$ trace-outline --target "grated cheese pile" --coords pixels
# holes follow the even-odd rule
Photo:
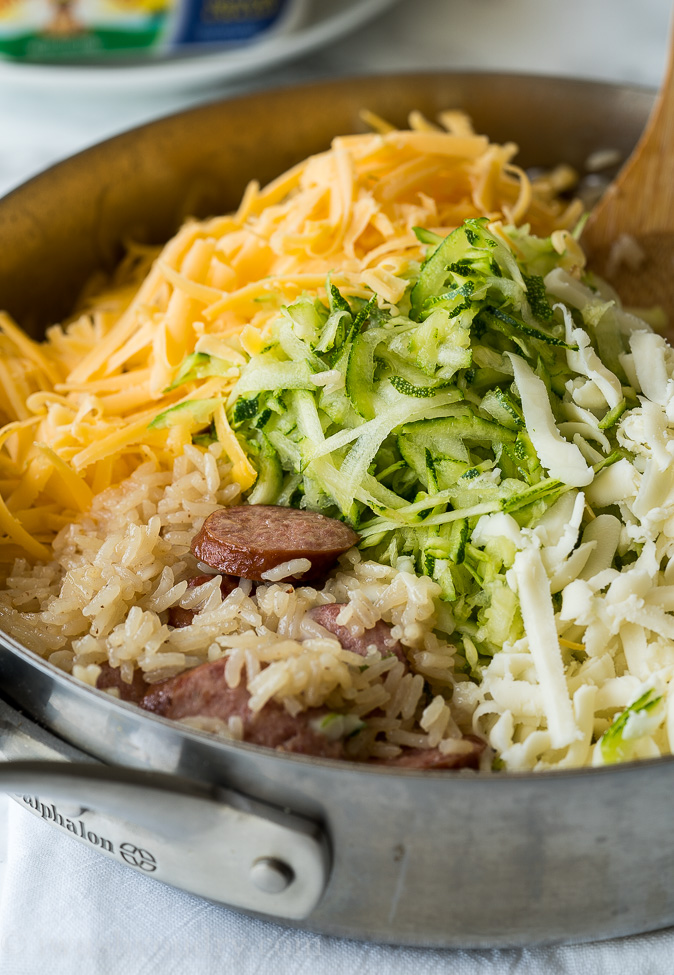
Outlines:
[[[55,533],[89,508],[95,495],[124,479],[149,458],[165,471],[191,440],[190,417],[167,428],[148,427],[158,414],[177,402],[225,396],[238,375],[237,367],[263,346],[265,331],[282,306],[305,292],[324,296],[326,272],[346,297],[368,297],[374,289],[382,303],[394,308],[425,253],[412,229],[416,225],[444,235],[470,217],[483,216],[516,224],[528,222],[535,233],[563,232],[577,222],[581,204],[560,204],[557,193],[569,177],[565,168],[533,183],[513,162],[516,145],[495,145],[473,132],[463,114],[447,111],[438,127],[414,113],[408,131],[397,131],[369,113],[363,113],[377,132],[336,138],[330,150],[302,162],[263,189],[251,182],[235,215],[187,224],[161,252],[134,244],[113,280],[84,300],[80,313],[67,323],[50,328],[43,344],[32,342],[5,313],[0,316],[0,576],[4,576],[17,556],[47,561]],[[226,373],[170,390],[182,361],[194,351],[221,357],[232,365]],[[217,433],[234,466],[234,478],[245,491],[256,477],[221,408],[214,414]]]

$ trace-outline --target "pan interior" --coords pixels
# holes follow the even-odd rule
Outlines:
[[[470,114],[476,129],[498,142],[515,141],[522,149],[518,161],[523,166],[549,168],[563,160],[583,173],[590,155],[608,150],[625,159],[640,134],[652,102],[652,93],[640,89],[526,76],[478,74],[435,74],[356,79],[260,94],[198,108],[131,131],[72,158],[30,181],[0,202],[0,303],[35,336],[71,309],[83,285],[95,271],[112,269],[127,239],[161,243],[171,235],[189,214],[200,218],[233,210],[251,177],[263,184],[296,162],[327,147],[333,135],[366,129],[358,114],[364,106],[403,128],[410,111],[417,109],[430,118],[446,108],[458,108]],[[76,681],[45,662],[29,658],[42,672],[40,697],[51,695],[50,681],[60,682],[64,694],[82,693]],[[33,691],[26,689],[15,697],[24,706],[43,710]],[[61,729],[76,742],[90,748],[66,720]],[[121,709],[106,696],[111,711]],[[103,746],[105,757],[120,760]],[[11,681],[2,681],[11,697]],[[192,731],[193,741],[207,738]],[[332,109],[329,115],[323,109],[328,100]],[[256,746],[240,745],[244,753]],[[91,697],[100,706],[100,694]]]

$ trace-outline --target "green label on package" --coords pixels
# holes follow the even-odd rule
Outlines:
[[[93,61],[115,56],[139,57],[148,54],[160,54],[206,44],[222,46],[251,41],[277,24],[289,5],[287,0],[155,0],[0,0],[0,57],[37,62]]]

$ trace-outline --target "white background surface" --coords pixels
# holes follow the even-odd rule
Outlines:
[[[500,952],[421,951],[362,945],[309,935],[238,917],[232,912],[157,885],[79,846],[0,797],[0,975],[103,973],[114,975],[209,975],[217,973],[293,975],[396,973],[471,975],[475,973],[568,973],[572,975],[671,975],[674,971],[674,932],[589,946]],[[89,92],[85,83],[70,89],[30,88],[4,80],[0,83],[0,195],[58,159],[124,129],[191,104],[265,86],[276,86],[328,76],[411,69],[456,68],[507,69],[658,85],[664,66],[670,0],[402,0],[389,13],[351,37],[290,66],[234,84],[210,83],[201,89],[121,92]]]

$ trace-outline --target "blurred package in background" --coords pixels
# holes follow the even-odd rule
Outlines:
[[[69,62],[154,57],[248,44],[264,37],[291,31],[301,23],[307,0],[0,0],[0,57],[35,62]]]

